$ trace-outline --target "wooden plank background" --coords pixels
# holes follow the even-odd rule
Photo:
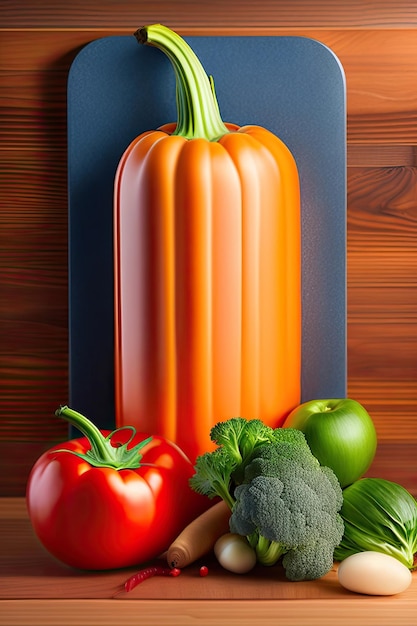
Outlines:
[[[82,46],[105,35],[130,34],[143,24],[161,22],[185,35],[303,35],[323,42],[335,51],[344,66],[347,83],[348,129],[348,394],[366,405],[375,422],[380,443],[373,474],[397,480],[416,494],[417,413],[417,2],[383,0],[365,3],[353,0],[343,6],[333,1],[213,1],[209,3],[161,0],[143,1],[53,0],[1,0],[0,5],[0,321],[0,495],[23,495],[29,469],[41,452],[67,436],[66,426],[52,415],[58,403],[67,401],[68,379],[66,113],[66,82],[69,66]]]

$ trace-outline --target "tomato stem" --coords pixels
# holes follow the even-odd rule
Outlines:
[[[210,141],[216,141],[222,136],[230,132],[222,121],[214,89],[213,78],[207,75],[198,57],[181,36],[161,24],[155,24],[138,29],[134,34],[140,43],[153,46],[165,53],[172,63],[176,77],[177,113],[178,117],[176,130],[172,134],[184,137],[188,139],[204,138]]]
[[[118,470],[123,469],[135,469],[141,466],[141,460],[142,458],[141,449],[152,440],[152,437],[146,438],[134,446],[127,448],[136,434],[136,429],[132,426],[126,426],[115,430],[106,436],[86,417],[80,413],[66,406],[61,406],[55,413],[55,415],[64,419],[80,430],[87,438],[91,445],[91,449],[84,454],[73,450],[62,449],[57,451],[71,453],[85,460],[91,465],[97,467],[110,467]],[[132,434],[127,442],[117,447],[113,446],[110,439],[117,433],[126,429],[132,430]]]

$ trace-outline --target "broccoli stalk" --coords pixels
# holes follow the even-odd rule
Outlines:
[[[291,428],[271,429],[258,420],[246,420],[242,418],[233,418],[227,421],[216,424],[209,435],[218,446],[214,451],[200,456],[196,461],[196,472],[189,482],[193,489],[212,498],[219,495],[231,508],[230,531],[245,536],[256,551],[258,562],[264,565],[273,565],[281,559],[288,578],[295,581],[318,578],[326,574],[333,566],[333,552],[343,537],[344,525],[339,512],[343,502],[342,489],[333,471],[326,467],[322,467],[312,453],[302,432]]]
[[[272,566],[276,564],[280,558],[287,551],[284,545],[276,541],[272,541],[267,539],[258,532],[255,532],[250,535],[247,535],[248,542],[255,551],[257,556],[257,561],[263,565],[268,566]]]

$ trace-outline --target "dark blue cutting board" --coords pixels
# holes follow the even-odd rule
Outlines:
[[[340,63],[332,51],[318,41],[301,37],[219,37],[186,37],[207,71],[214,77],[217,97],[223,119],[240,125],[259,124],[277,134],[291,149],[299,168],[302,208],[302,400],[346,396],[346,102],[344,73]],[[81,50],[71,66],[68,83],[69,282],[69,398],[59,400],[84,413],[101,428],[114,427],[113,300],[113,181],[118,162],[127,145],[140,133],[176,119],[174,72],[167,58],[158,49],[139,45],[132,35],[106,37],[92,42]]]

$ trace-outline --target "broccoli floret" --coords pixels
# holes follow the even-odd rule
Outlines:
[[[291,549],[282,557],[282,563],[286,573],[286,577],[292,581],[310,580],[319,578],[327,573],[331,568],[333,564],[333,545],[328,539],[320,538],[317,541],[300,548]]]
[[[235,486],[242,482],[245,468],[255,451],[261,446],[275,439],[275,430],[259,420],[248,420],[244,418],[236,417],[223,422],[219,422],[210,430],[210,438],[218,447],[212,452],[206,453],[197,457],[194,476],[190,479],[190,485],[195,491],[211,498],[219,496],[227,502],[232,509],[234,502],[233,493]]]
[[[195,473],[190,479],[190,486],[196,492],[207,496],[211,499],[217,496],[221,497],[232,509],[235,500],[232,496],[233,487],[232,474],[236,467],[236,461],[231,460],[230,456],[225,448],[218,448],[213,451],[205,453],[196,458]]]
[[[246,536],[257,552],[258,562],[271,566],[283,555],[282,562],[289,580],[302,580],[318,578],[327,573],[333,565],[333,551],[342,539],[344,527],[339,511],[343,502],[342,489],[332,470],[321,466],[310,450],[306,442],[297,436],[292,442],[288,437],[288,429],[281,429],[283,437],[280,442],[278,435],[273,443],[260,447],[251,462],[247,465],[243,484],[237,486],[234,493],[235,501],[230,521],[230,531]]]
[[[211,441],[225,449],[241,471],[249,460],[256,449],[263,444],[273,441],[275,437],[274,429],[268,426],[258,419],[249,420],[239,417],[235,417],[223,422],[219,422],[210,430],[210,437]]]
[[[227,447],[230,454],[235,453],[238,460],[241,460],[247,456],[257,447],[274,439],[274,429],[264,424],[261,420],[255,419],[249,420],[239,417],[235,417],[223,422],[219,422],[210,430],[210,439],[219,446],[223,445]]]

